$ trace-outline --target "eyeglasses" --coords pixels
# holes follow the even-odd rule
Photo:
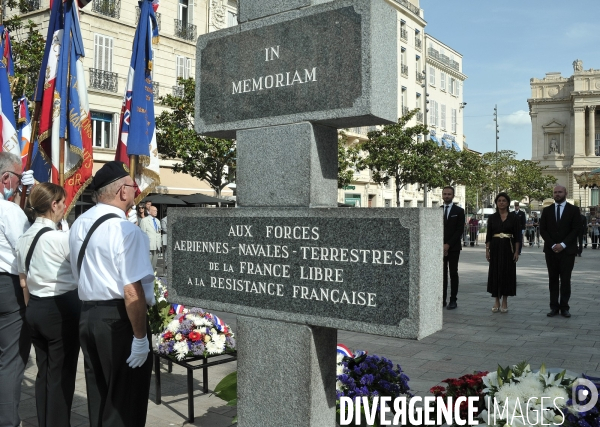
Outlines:
[[[2,175],[6,173],[12,174],[18,177],[20,183],[22,179],[22,175],[14,172],[12,171],[7,171],[9,170],[2,172],[1,176]]]
[[[127,184],[123,184],[122,187],[131,187],[135,189],[138,189],[139,188],[137,184],[137,183],[133,182],[135,183],[132,185]],[[119,188],[119,190],[116,192],[120,191],[121,188]]]

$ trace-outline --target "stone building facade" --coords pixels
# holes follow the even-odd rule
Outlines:
[[[570,198],[582,207],[596,206],[599,204],[598,189],[584,189],[579,187],[574,176],[600,167],[600,125],[598,118],[600,99],[600,70],[584,70],[582,60],[574,60],[573,65],[573,75],[564,78],[559,72],[548,72],[542,79],[531,78],[531,97],[528,101],[532,125],[532,160],[537,161],[548,168],[546,172],[556,177],[559,184],[566,186]]]
[[[462,55],[425,32],[426,23],[423,10],[419,6],[419,0],[394,0],[389,2],[396,8],[398,27],[398,96],[398,117],[415,108],[422,110],[413,118],[413,124],[424,123],[430,127],[432,139],[450,149],[462,150],[465,145],[463,122],[463,84],[467,77],[462,72]],[[394,184],[382,185],[374,183],[371,179],[369,170],[356,173],[352,184],[338,192],[338,202],[363,207],[396,207],[396,196]],[[406,186],[400,193],[400,207],[424,207],[424,194],[420,184]],[[350,145],[367,139],[367,132],[374,127],[348,128],[347,133]],[[427,207],[436,207],[442,204],[441,189],[429,189]],[[455,201],[464,207],[466,198],[464,187],[457,187]]]
[[[82,60],[87,79],[88,96],[93,128],[94,162],[94,173],[106,162],[114,159],[122,103],[130,61],[132,45],[139,15],[138,1],[129,2],[118,0],[92,0],[86,7],[80,10],[80,24],[86,57]],[[194,77],[196,42],[198,35],[232,25],[237,25],[237,0],[178,0],[161,2],[157,11],[157,18],[159,23],[160,41],[154,47],[154,63],[153,78],[155,101],[155,114],[159,115],[164,109],[158,101],[159,96],[181,94],[182,88],[177,85],[177,77]],[[215,194],[208,184],[189,175],[173,172],[173,160],[161,160],[160,169],[161,185],[157,188],[157,192],[173,195],[182,195],[200,192],[210,195]],[[46,36],[50,14],[50,0],[26,0],[28,12],[6,9],[7,15],[20,14],[24,21],[31,20],[40,25],[39,31]],[[225,188],[221,195],[226,196],[233,194],[230,188]]]

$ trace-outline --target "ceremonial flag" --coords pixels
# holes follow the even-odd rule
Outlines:
[[[4,26],[0,25],[0,51],[2,55],[0,59],[0,151],[9,152],[21,156],[19,140],[17,135],[10,83],[14,75],[14,68],[9,35],[8,31]]]
[[[79,25],[79,19],[77,7],[73,0],[53,1],[46,46],[36,92],[36,102],[40,102],[38,146],[38,154],[34,160],[37,166],[44,165],[47,171],[47,181],[60,185],[61,177],[67,194],[66,203],[67,207],[66,214],[71,210],[80,194],[91,181],[93,164],[92,149],[92,130],[84,71],[81,58],[85,56]],[[60,157],[61,149],[64,154],[62,166]],[[65,174],[60,176],[61,165]]]
[[[158,41],[158,27],[154,7],[158,4],[157,0],[143,0],[139,2],[140,16],[133,43],[131,60],[123,103],[121,116],[117,149],[115,159],[130,165],[131,156],[138,156],[138,163],[135,168],[136,174],[135,178],[141,193],[135,198],[137,202],[153,191],[160,182],[159,173],[159,162],[156,138],[152,74],[153,58],[153,51],[152,44]]]
[[[20,145],[21,157],[24,171],[27,163],[27,158],[31,141],[31,123],[28,106],[28,99],[24,96],[18,100],[17,134]]]

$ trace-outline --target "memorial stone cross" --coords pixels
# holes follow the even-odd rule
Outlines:
[[[169,266],[170,299],[175,302],[238,314],[238,420],[240,426],[326,427],[335,425],[335,386],[337,329],[408,338],[420,338],[441,329],[441,214],[425,209],[337,209],[337,128],[391,123],[397,121],[397,13],[385,0],[241,0],[238,26],[200,36],[197,43],[195,128],[200,134],[237,138],[237,209],[174,209],[170,211]]]

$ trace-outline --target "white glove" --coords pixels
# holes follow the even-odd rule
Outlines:
[[[21,183],[25,186],[33,186],[35,183],[34,174],[33,170],[27,170],[22,173]]]
[[[148,354],[150,350],[149,342],[146,335],[144,338],[139,339],[134,336],[132,343],[131,354],[126,361],[131,368],[135,368],[140,367],[144,364],[147,358]]]

